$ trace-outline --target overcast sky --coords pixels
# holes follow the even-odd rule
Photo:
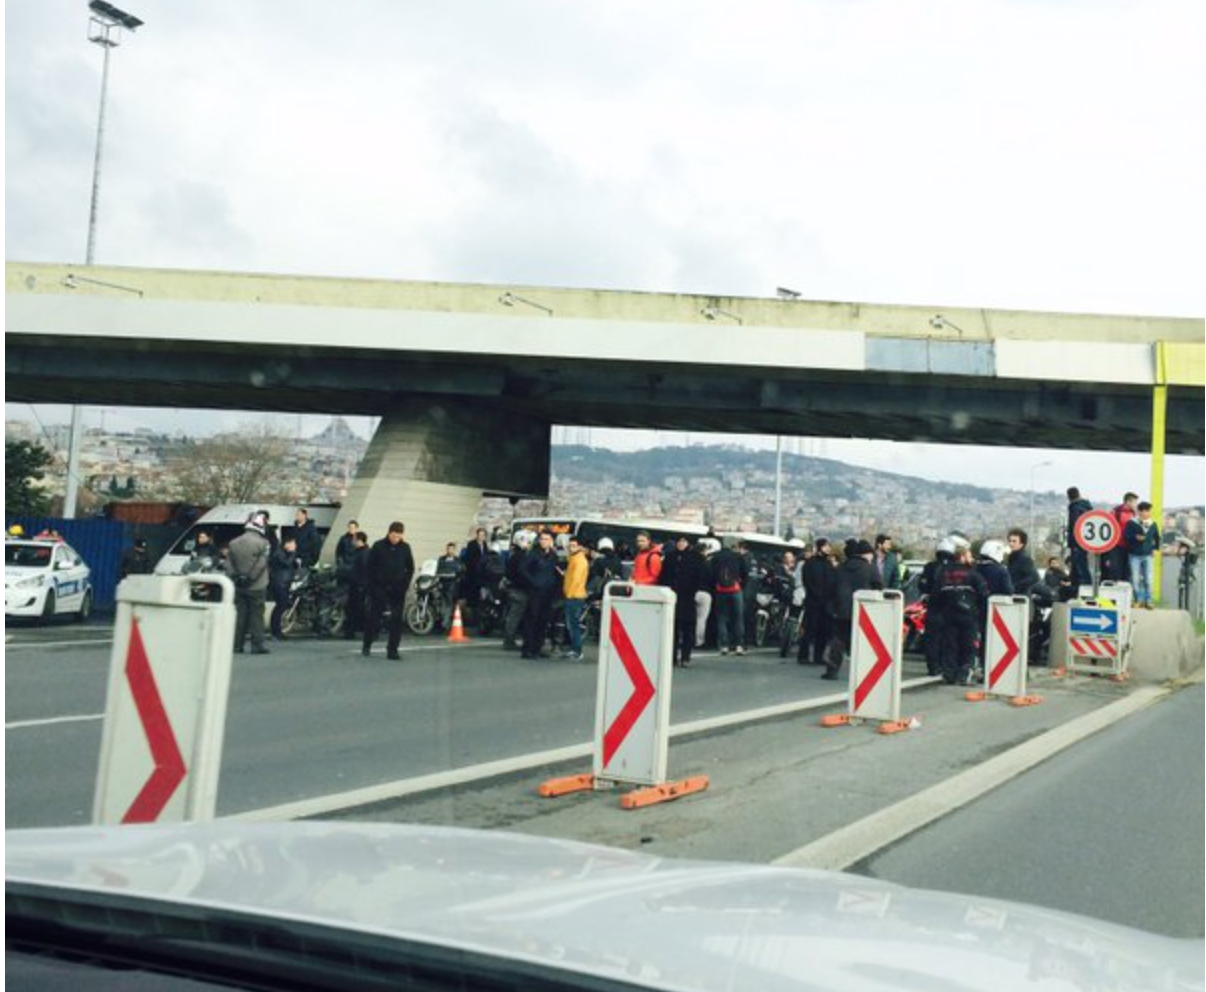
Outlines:
[[[148,23],[113,53],[96,261],[130,265],[769,296],[782,284],[812,299],[1201,317],[1204,309],[1204,9],[1200,0],[811,0],[720,4],[706,0],[426,3],[397,0],[172,3],[129,0],[128,9]],[[75,262],[84,256],[102,52],[88,43],[84,0],[12,0],[6,3],[6,259]],[[834,441],[829,455],[989,485],[1009,475],[1026,485],[1031,464],[1058,458],[1056,489],[1072,482],[1106,493],[1148,487],[1146,458]],[[1169,500],[1203,502],[1203,460],[1175,459]],[[596,439],[626,446],[658,440],[596,432]],[[221,422],[213,415],[194,415],[198,434]]]

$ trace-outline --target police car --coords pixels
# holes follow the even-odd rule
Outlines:
[[[91,613],[93,597],[89,568],[74,549],[61,541],[31,539],[21,540],[8,539],[4,542],[5,554],[5,587],[6,617],[37,617],[48,619],[61,614],[72,614],[85,621]]]

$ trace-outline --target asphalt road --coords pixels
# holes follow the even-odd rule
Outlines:
[[[588,649],[586,662],[526,661],[500,650],[495,639],[450,647],[437,637],[404,639],[402,663],[386,662],[380,644],[373,659],[361,659],[357,643],[303,639],[275,645],[270,656],[235,656],[218,806],[220,816],[589,741],[593,732],[596,682],[595,648]],[[49,628],[14,628],[6,645],[6,816],[9,827],[79,824],[89,819],[98,759],[110,649],[104,628],[59,625]],[[820,681],[818,668],[780,663],[776,652],[768,651],[738,659],[702,654],[692,668],[675,675],[671,722],[675,723],[832,693],[834,684]]]
[[[1206,845],[1203,755],[1206,745],[1203,685],[1199,683],[1062,753],[988,795],[854,867],[857,872],[902,884],[995,897],[1080,913],[1170,936],[1203,937],[1206,907],[1203,851]]]

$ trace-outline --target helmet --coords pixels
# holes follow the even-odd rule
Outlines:
[[[1004,561],[1007,551],[1005,544],[999,540],[993,539],[982,542],[979,553],[981,557],[986,557],[1000,564]]]
[[[611,538],[607,537],[602,537],[597,544],[597,550],[601,552],[604,551],[614,551],[614,544]]]
[[[500,554],[502,553],[507,549],[503,541],[494,541],[489,546],[489,552]]]
[[[949,536],[939,541],[936,547],[937,554],[944,555],[953,556],[956,550],[954,541]]]
[[[521,530],[514,535],[513,539],[513,543],[517,546],[523,549],[529,548],[532,544],[535,537],[534,533],[528,530]]]
[[[15,537],[19,538],[24,536],[24,530],[21,524],[12,524],[7,531],[7,535],[11,537]]]
[[[947,539],[952,543],[954,552],[970,550],[971,545],[967,538],[956,532],[954,532]]]
[[[721,545],[717,539],[709,537],[701,539],[698,546],[705,556],[711,555],[719,552]]]

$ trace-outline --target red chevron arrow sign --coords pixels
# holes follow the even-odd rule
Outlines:
[[[647,673],[644,665],[621,619],[620,611],[612,609],[610,628],[610,641],[633,685],[632,694],[604,733],[603,742],[603,767],[608,765],[656,694],[655,688]]]
[[[1001,639],[1005,652],[992,669],[989,676],[989,688],[995,687],[999,680],[1019,654],[1019,646],[1005,622],[999,609],[994,606],[992,610],[992,622],[994,628]]]
[[[122,818],[121,823],[149,823],[157,819],[187,774],[187,770],[149,662],[137,620],[132,618],[130,640],[126,659],[125,674],[146,738],[155,768]]]
[[[860,605],[858,624],[859,628],[875,655],[875,664],[859,683],[855,690],[854,701],[854,709],[856,713],[890,667],[893,659],[878,632],[866,608]]]

